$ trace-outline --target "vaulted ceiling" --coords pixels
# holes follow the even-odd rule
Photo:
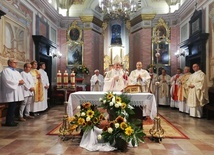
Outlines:
[[[101,10],[98,4],[98,1],[100,0],[45,0],[47,1],[61,14],[64,16],[75,17],[83,15],[94,15],[98,17],[99,18],[103,18],[104,15]],[[130,15],[133,17],[138,15],[141,13],[149,13],[162,14],[171,13],[178,9],[186,0],[138,0],[138,2],[140,5],[141,6],[138,11]],[[42,1],[44,0],[40,0]]]

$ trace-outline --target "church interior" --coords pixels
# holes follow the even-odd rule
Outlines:
[[[9,155],[27,154],[31,155],[42,154],[72,154],[76,155],[95,154],[99,155],[110,154],[123,154],[168,155],[210,155],[214,153],[214,128],[213,124],[214,110],[214,43],[214,0],[0,0],[0,74],[8,65],[8,59],[13,58],[17,60],[17,70],[21,72],[25,63],[34,61],[45,63],[48,77],[50,84],[48,91],[48,109],[39,113],[34,119],[29,119],[24,122],[18,122],[18,125],[14,127],[8,127],[1,125],[4,122],[7,110],[7,103],[0,103],[0,154]],[[165,69],[167,74],[171,76],[175,75],[178,68],[184,69],[185,66],[190,67],[190,72],[194,73],[193,64],[199,64],[200,68],[206,75],[206,82],[209,98],[209,102],[203,108],[203,117],[199,118],[191,117],[187,114],[169,106],[161,106],[157,105],[158,113],[171,123],[175,129],[181,131],[185,138],[177,138],[174,136],[161,138],[161,142],[155,141],[149,137],[145,137],[145,141],[137,147],[129,147],[127,152],[91,152],[80,147],[77,138],[65,140],[60,136],[47,134],[64,120],[64,116],[66,113],[66,105],[69,98],[72,93],[81,91],[86,92],[91,91],[90,80],[93,75],[95,70],[99,70],[100,74],[104,76],[113,67],[114,59],[119,56],[122,68],[129,73],[136,69],[136,63],[140,61],[143,65],[143,69],[153,68],[156,74],[160,74],[160,69]],[[3,97],[4,92],[0,92]]]

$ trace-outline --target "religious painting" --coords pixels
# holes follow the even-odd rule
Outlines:
[[[68,45],[67,61],[67,65],[70,66],[77,66],[82,65],[82,44],[78,44],[72,43]]]
[[[167,25],[163,19],[161,17],[158,22],[154,28],[153,28],[152,45],[152,64],[157,64],[165,66],[169,66],[170,64],[170,56],[169,52],[170,42],[170,31]]]
[[[80,43],[82,38],[82,29],[81,31],[80,27],[77,26],[77,22],[75,20],[71,25],[68,31],[67,32],[67,39],[72,42],[75,42]]]
[[[114,44],[118,45],[122,45],[121,32],[121,26],[117,24],[113,25],[112,24],[111,30],[112,32],[111,45],[116,45]]]

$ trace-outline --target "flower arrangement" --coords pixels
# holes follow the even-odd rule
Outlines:
[[[102,139],[106,142],[108,142],[116,147],[120,150],[124,151],[123,148],[127,148],[125,146],[119,147],[118,143],[119,144],[122,144],[121,140],[125,142],[126,146],[130,141],[132,145],[135,146],[139,144],[139,142],[143,142],[145,134],[143,133],[142,126],[142,120],[135,119],[133,123],[131,119],[129,121],[129,116],[133,114],[134,114],[133,108],[130,104],[130,97],[123,93],[120,95],[113,94],[113,92],[109,92],[104,95],[104,97],[99,99],[101,103],[101,107],[108,110],[110,122],[103,129],[103,130],[102,134],[98,135],[98,139]],[[113,111],[113,117],[111,114]],[[120,142],[117,141],[120,140]]]
[[[96,107],[93,107],[92,106],[90,102],[86,102],[76,108],[80,110],[78,114],[76,114],[70,123],[72,128],[73,125],[77,130],[79,130],[88,131],[94,128],[94,126],[98,126],[101,120],[105,119],[104,118],[103,114],[101,114],[99,110],[96,109]],[[94,110],[92,109],[94,108]]]
[[[124,117],[120,116],[119,116],[113,121],[109,122],[109,124],[104,127],[103,130],[102,134],[98,135],[98,139],[102,139],[106,142],[109,142],[112,146],[115,142],[116,144],[115,146],[118,147],[117,145],[117,140],[120,139],[124,140],[126,143],[131,142],[132,146],[135,146],[139,144],[139,142],[143,142],[145,134],[143,132],[142,128],[140,128],[135,124],[129,123],[131,122],[126,122],[126,120]]]
[[[127,95],[123,94],[119,95],[113,94],[113,92],[109,92],[105,94],[104,97],[99,99],[99,100],[101,103],[101,107],[102,107],[107,110],[111,118],[111,116],[114,117],[109,119],[112,120],[116,118],[116,116],[124,116],[127,120],[130,115],[134,114],[134,111],[131,109],[135,109],[130,105],[130,99]],[[111,115],[112,113],[116,113],[115,114]]]
[[[82,74],[86,74],[89,75],[89,69],[84,65],[78,65],[80,66],[75,66],[71,69],[75,72],[76,75]]]
[[[78,65],[78,70],[76,70],[80,73],[83,73],[89,75],[89,69],[84,65],[80,65],[79,67]]]

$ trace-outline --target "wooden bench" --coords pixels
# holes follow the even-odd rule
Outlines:
[[[6,115],[7,104],[5,103],[1,103],[0,106],[0,118],[7,116]]]
[[[7,104],[5,103],[0,103],[0,127],[2,124],[2,119],[6,116],[7,108]]]

